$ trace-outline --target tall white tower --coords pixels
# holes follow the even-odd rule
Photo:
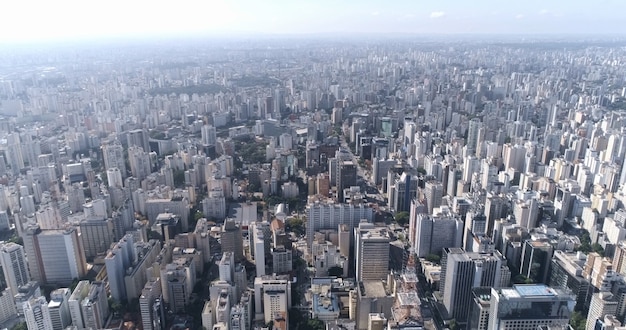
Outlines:
[[[20,286],[24,285],[30,281],[30,277],[25,257],[24,248],[20,245],[9,242],[1,245],[0,248],[0,265],[2,266],[4,277],[13,296],[17,294]]]

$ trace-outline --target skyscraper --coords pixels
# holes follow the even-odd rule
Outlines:
[[[381,280],[386,279],[388,274],[389,258],[389,248],[390,237],[386,227],[377,227],[370,223],[360,223],[358,228],[355,228],[355,239],[356,281]]]
[[[126,166],[123,149],[122,145],[117,142],[106,144],[102,146],[105,169],[118,168],[121,173],[123,178],[127,177],[126,176]]]
[[[307,219],[306,234],[308,246],[311,246],[315,232],[324,229],[337,229],[340,224],[346,224],[351,232],[358,225],[361,220],[366,220],[371,223],[373,216],[373,209],[363,204],[358,205],[346,204],[336,204],[325,201],[318,202],[310,202],[307,206]]]
[[[110,249],[105,258],[105,263],[111,296],[115,300],[119,302],[127,298],[127,294],[125,280],[126,270],[135,262],[135,255],[133,238],[131,234],[127,234],[117,243]]]
[[[592,295],[589,311],[587,317],[586,330],[594,330],[595,328],[596,321],[600,319],[601,320],[607,315],[616,315],[620,304],[620,302],[618,298],[610,292],[599,292]]]
[[[142,129],[136,129],[128,132],[127,137],[127,142],[129,148],[133,146],[140,147],[146,152],[150,152],[149,141],[148,134],[146,130]]]
[[[501,267],[503,259],[499,252],[487,253],[467,252],[459,248],[446,248],[443,253],[440,285],[443,297],[443,302],[450,316],[454,318],[459,323],[463,324],[467,321],[469,309],[472,301],[471,289],[475,287],[499,287],[501,280]]]
[[[344,160],[337,163],[338,168],[337,175],[337,191],[338,201],[343,201],[343,190],[352,186],[357,186],[357,172],[356,165],[353,161],[349,160]]]
[[[104,327],[108,316],[109,316],[109,309],[105,287],[105,282],[94,282],[90,284],[87,295],[81,302],[81,311],[85,328],[100,329]]]
[[[480,119],[474,118],[469,121],[469,124],[467,138],[467,150],[468,154],[474,155],[476,153],[477,145],[479,138],[479,131],[482,126]]]
[[[434,181],[430,181],[425,184],[424,193],[424,197],[426,201],[426,205],[428,210],[428,214],[433,214],[433,209],[441,206],[443,194],[443,186],[440,182]]]
[[[28,228],[24,237],[24,245],[26,253],[28,256],[28,264],[32,278],[40,283],[46,283],[69,284],[76,278],[82,278],[87,272],[84,251],[78,232],[75,228],[70,228],[63,230],[41,230],[35,225]]]
[[[414,233],[411,233],[409,238],[411,244],[414,248],[416,254],[420,257],[425,257],[431,254],[441,254],[444,248],[448,247],[461,247],[463,235],[463,222],[452,214],[448,208],[441,207],[436,209],[435,214],[431,215],[421,213],[413,215],[414,210],[411,211],[410,224],[411,228],[415,228]],[[417,203],[414,199],[413,203]]]
[[[45,298],[46,297],[40,296],[42,297],[33,298],[24,304],[24,314],[26,321],[28,329],[49,330],[55,330],[53,327],[52,322],[48,308],[48,303]]]
[[[244,258],[243,251],[243,239],[241,231],[238,225],[236,224],[234,219],[227,219],[222,227],[221,238],[221,244],[223,252],[232,252],[236,261],[240,261]]]
[[[9,242],[3,244],[0,247],[0,264],[2,268],[5,280],[13,296],[17,294],[20,286],[27,284],[30,280],[30,276],[28,272],[28,269],[24,252],[24,248],[20,245]]]
[[[48,304],[48,309],[53,329],[56,330],[62,330],[71,324],[71,317],[69,307],[69,299],[72,292],[67,288],[61,288],[51,292],[50,297],[50,301]]]

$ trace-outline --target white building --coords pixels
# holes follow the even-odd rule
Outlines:
[[[24,252],[24,248],[20,245],[9,242],[1,245],[0,248],[0,265],[1,265],[6,283],[11,292],[11,296],[16,295],[19,287],[27,284],[30,280],[30,276],[28,269]]]
[[[48,304],[48,309],[53,328],[55,330],[62,330],[72,323],[69,307],[69,299],[71,295],[71,291],[67,288],[61,288],[51,292],[50,296],[50,300]]]
[[[24,304],[24,313],[28,329],[31,330],[37,329],[38,330],[54,330],[50,316],[48,308],[48,303],[44,297],[40,297],[31,299]]]

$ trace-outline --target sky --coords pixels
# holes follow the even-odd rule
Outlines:
[[[626,30],[626,0],[525,0],[521,1],[499,0],[303,0],[175,0],[20,0],[4,2],[0,14],[0,43],[15,42],[91,39],[115,37],[209,35],[232,34],[359,34],[382,33],[432,34],[624,34]]]

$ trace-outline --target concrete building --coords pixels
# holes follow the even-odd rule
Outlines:
[[[13,296],[8,288],[0,292],[0,324],[14,317],[18,313],[16,308],[16,304],[14,302]]]
[[[392,316],[392,309],[395,298],[389,286],[381,280],[375,280],[371,281],[358,282],[357,289],[351,292],[350,295],[351,304],[354,304],[350,308],[354,310],[354,315],[356,322],[356,329],[363,330],[368,329],[369,321],[369,315],[372,313],[382,313],[386,319],[390,319]]]
[[[288,311],[291,306],[291,283],[286,277],[274,276],[264,276],[262,277],[256,277],[254,282],[255,298],[255,320],[262,320],[266,323],[282,318],[288,326]]]
[[[472,304],[470,308],[468,323],[468,328],[473,329],[480,330],[484,330],[488,329],[489,320],[489,316],[491,297],[491,287],[477,287],[472,289]]]
[[[226,202],[224,194],[223,189],[219,188],[215,188],[208,191],[208,196],[202,201],[202,205],[203,211],[204,216],[210,219],[223,220],[226,216]]]
[[[143,328],[145,330],[158,330],[159,328],[155,327],[155,322],[153,322],[161,316],[155,315],[154,306],[156,300],[162,297],[162,290],[160,281],[160,277],[155,277],[147,282],[144,287],[139,298],[139,305],[140,309]]]
[[[355,249],[356,271],[356,281],[382,280],[387,278],[389,263],[389,248],[390,237],[386,227],[377,227],[370,223],[360,223],[358,228],[355,228]]]
[[[431,254],[441,254],[444,248],[449,247],[461,247],[463,236],[463,221],[454,215],[449,208],[445,207],[434,209],[432,215],[417,212],[416,201],[412,202],[413,207],[411,208],[409,228],[409,241],[414,248],[416,253],[420,257],[425,257]]]
[[[89,286],[87,294],[81,302],[80,308],[85,328],[90,329],[88,328],[99,329],[104,328],[106,322],[109,315],[109,308],[106,291],[106,284],[103,282],[92,282]]]
[[[166,213],[171,213],[180,217],[181,221],[181,225],[183,232],[188,232],[188,222],[190,210],[190,201],[186,198],[176,197],[172,198],[149,199],[145,201],[146,216],[148,217],[150,224],[154,224],[159,214]]]
[[[588,309],[591,297],[590,286],[589,281],[583,277],[583,267],[587,258],[582,252],[570,253],[558,250],[555,252],[551,262],[550,278],[548,283],[550,287],[557,289],[570,290],[576,297],[576,310],[584,310]]]
[[[122,178],[126,178],[126,167],[122,145],[117,142],[115,143],[102,145],[103,156],[105,169],[118,168],[122,176]]]
[[[272,269],[274,274],[278,274],[287,273],[291,272],[293,268],[292,255],[292,251],[289,249],[287,249],[283,246],[279,246],[271,249],[272,263]]]
[[[562,326],[567,326],[569,322],[570,316],[574,309],[575,301],[575,297],[570,292],[551,288],[542,284],[531,284],[527,285],[514,285],[513,288],[492,289],[489,316],[489,324],[488,329],[537,329],[541,326],[554,327]]]
[[[489,253],[467,252],[459,248],[445,248],[442,257],[441,282],[440,287],[443,298],[443,303],[450,317],[456,319],[458,323],[466,323],[468,319],[469,309],[472,302],[471,290],[475,287],[499,287],[501,283],[501,274],[503,258],[499,252]]]
[[[243,252],[243,237],[240,229],[233,219],[227,219],[222,227],[220,236],[222,249],[223,252],[232,252],[234,256],[235,261],[243,260],[244,257]]]
[[[69,307],[69,299],[71,295],[71,291],[67,288],[61,288],[51,292],[50,296],[50,300],[48,304],[48,309],[53,329],[56,330],[62,330],[71,324],[71,317]]]
[[[114,224],[111,219],[97,218],[88,218],[81,221],[79,225],[82,243],[85,253],[86,260],[91,260],[100,254],[104,254],[109,249],[110,245],[118,239],[118,233],[116,233]]]
[[[0,248],[0,262],[6,283],[11,292],[11,296],[17,295],[19,287],[27,284],[30,280],[30,276],[28,269],[23,246],[14,243],[9,242],[1,244]]]
[[[28,329],[49,330],[54,330],[50,316],[48,308],[48,303],[44,297],[39,297],[31,299],[24,304],[24,314],[26,321]]]
[[[426,182],[423,192],[426,203],[428,214],[433,214],[433,210],[441,206],[443,194],[443,186],[440,182],[434,181]]]
[[[176,258],[171,261],[173,262],[164,266],[160,271],[163,296],[163,301],[168,304],[171,310],[177,312],[184,312],[186,307],[190,302],[191,294],[196,281],[196,275],[195,264],[192,259],[182,258]]]
[[[599,292],[592,295],[589,311],[587,317],[586,330],[595,330],[596,320],[602,320],[607,315],[616,315],[620,304],[618,297],[614,295],[610,292]]]
[[[105,258],[105,263],[111,296],[115,300],[119,302],[126,299],[127,295],[124,277],[128,268],[136,261],[133,238],[131,234],[126,235],[110,249]]]
[[[307,219],[306,234],[308,246],[311,246],[315,232],[324,229],[331,229],[336,230],[340,224],[347,225],[350,232],[363,220],[373,222],[373,210],[369,207],[363,204],[359,205],[329,203],[327,200],[318,201],[310,200],[307,206]]]
[[[81,278],[86,274],[87,268],[84,251],[78,230],[74,228],[70,228],[63,230],[40,230],[37,225],[28,229],[24,238],[24,246],[28,256],[28,263],[32,278],[41,283],[55,283],[65,285],[69,284],[76,278]]]

